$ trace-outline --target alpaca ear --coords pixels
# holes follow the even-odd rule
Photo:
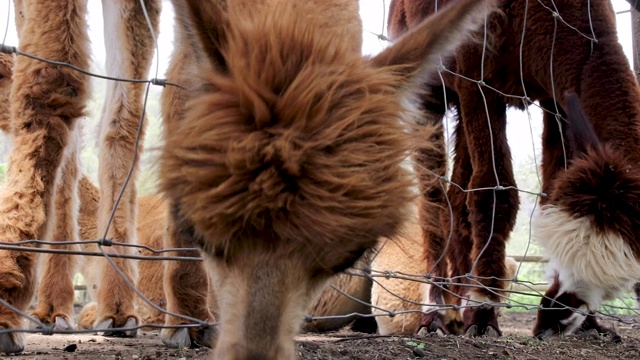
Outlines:
[[[223,53],[227,40],[228,16],[218,0],[173,0],[173,3],[177,26],[177,30],[196,38],[192,41],[195,52],[205,54],[210,61],[219,71],[227,71],[227,65]]]
[[[600,141],[591,123],[584,112],[582,105],[577,95],[572,92],[567,92],[564,94],[566,105],[565,109],[567,122],[567,140],[571,149],[572,157],[575,157],[586,153],[589,148],[595,148],[600,146]]]
[[[426,70],[436,64],[439,56],[447,55],[458,47],[475,30],[483,23],[485,18],[495,7],[494,0],[459,0],[425,19],[420,23],[371,60],[374,65],[380,67],[396,67],[395,71],[409,81],[424,74]]]

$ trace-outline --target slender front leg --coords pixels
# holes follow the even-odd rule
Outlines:
[[[470,335],[502,335],[497,322],[498,309],[492,303],[501,302],[505,285],[504,280],[506,276],[505,255],[506,242],[515,223],[519,202],[516,190],[491,189],[500,186],[504,187],[515,186],[510,151],[506,137],[506,107],[499,95],[491,91],[484,91],[484,95],[475,83],[467,83],[459,87],[461,111],[473,172],[469,185],[469,189],[490,188],[489,190],[477,190],[467,193],[467,204],[472,232],[473,246],[471,255],[474,279],[470,280],[479,286],[469,291],[468,308],[464,309],[463,318],[466,333]]]
[[[44,323],[55,324],[55,328],[59,330],[68,330],[72,329],[74,291],[73,280],[76,268],[76,255],[46,254],[42,258],[43,262],[39,274],[40,281],[38,289],[38,304],[32,315]],[[55,194],[54,211],[49,213],[48,224],[54,229],[47,229],[47,234],[52,233],[52,237],[48,235],[44,237],[61,243],[52,247],[58,249],[79,250],[78,245],[64,245],[65,242],[78,240],[78,182],[79,178],[78,157],[80,129],[78,125],[72,134],[68,148],[58,175]]]
[[[451,300],[447,297],[446,286],[442,285],[443,279],[448,278],[448,259],[445,253],[447,244],[439,219],[439,214],[446,206],[444,183],[440,178],[446,176],[447,164],[447,157],[442,126],[440,125],[446,109],[444,102],[444,95],[441,87],[431,87],[428,95],[423,98],[423,111],[421,123],[430,126],[440,126],[439,131],[434,131],[430,137],[423,141],[432,147],[419,148],[414,157],[414,167],[419,179],[420,199],[419,219],[424,244],[425,272],[433,276],[434,284],[425,288],[427,293],[423,295],[423,308],[424,314],[418,330],[425,329],[429,332],[448,333],[447,326],[446,311],[439,309]]]
[[[16,59],[11,96],[11,119],[15,145],[10,156],[6,183],[0,195],[0,239],[10,242],[42,238],[49,222],[57,173],[76,119],[83,115],[88,88],[87,77],[72,69],[53,65],[20,56]],[[71,1],[34,1],[21,3],[22,15],[20,34],[20,47],[22,51],[46,58],[69,63],[84,69],[88,68],[89,59],[85,0]],[[25,310],[32,298],[35,287],[35,257],[33,253],[2,250],[0,254],[0,298],[18,309]],[[3,333],[0,337],[0,352],[10,353],[21,352],[26,344],[22,333]],[[0,327],[7,329],[18,329],[23,327],[21,316],[6,307],[0,305]]]
[[[188,316],[211,323],[215,321],[208,307],[208,299],[211,286],[207,270],[203,262],[185,261],[170,261],[165,264],[164,281],[164,286],[168,312]],[[211,326],[204,326],[196,328],[164,328],[160,334],[164,344],[169,347],[176,348],[195,346],[202,346],[213,347],[216,328]],[[195,246],[194,229],[184,221],[177,221],[178,211],[174,205],[169,216],[169,236],[165,237],[165,248],[191,248]],[[165,315],[165,326],[173,326],[187,324],[191,321],[169,315]],[[180,256],[197,257],[201,256],[200,251],[194,249],[190,251],[170,252],[168,256]]]
[[[108,221],[133,162],[138,160],[138,154],[134,160],[136,135],[143,110],[142,102],[146,85],[121,82],[110,82],[100,125],[100,154],[99,177],[100,199],[98,215],[98,236],[102,237],[107,228],[106,237],[118,242],[129,243],[136,243],[136,221],[137,203],[135,183],[137,172],[137,165],[133,168],[130,181],[116,209],[113,221]],[[120,78],[146,79],[148,74],[155,45],[140,2],[136,0],[103,0],[103,10],[105,21],[106,68],[109,76]],[[114,258],[114,264],[122,270],[124,278],[105,260],[102,260],[101,283],[98,288],[98,305],[97,318],[94,328],[104,330],[116,327],[131,327],[140,323],[135,311],[134,306],[135,295],[130,286],[135,284],[137,273],[136,264],[132,261]],[[146,0],[144,2],[155,33],[157,34],[160,9],[160,0]],[[125,246],[115,246],[111,248],[103,248],[108,252],[131,253],[132,249]],[[106,331],[104,335],[125,336],[136,336],[136,330],[121,332]]]
[[[469,150],[461,121],[459,118],[454,137],[455,147],[455,156],[452,167],[451,182],[457,185],[450,185],[447,194],[451,210],[447,207],[441,210],[441,222],[449,247],[447,254],[450,264],[450,274],[452,281],[449,294],[452,299],[451,304],[462,305],[461,299],[467,298],[469,288],[463,285],[470,282],[463,276],[470,272],[472,247],[471,228],[466,200],[466,193],[461,189],[468,189],[472,171]],[[450,332],[458,334],[462,331],[463,326],[460,311],[449,310],[456,316],[450,319],[448,324]]]

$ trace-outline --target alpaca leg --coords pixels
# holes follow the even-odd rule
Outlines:
[[[439,131],[435,131],[425,142],[433,146],[432,148],[422,148],[417,150],[414,159],[414,167],[419,179],[421,199],[420,203],[419,220],[422,231],[426,264],[426,272],[433,276],[433,281],[440,284],[448,275],[448,260],[445,255],[446,239],[440,225],[438,215],[443,208],[447,208],[445,197],[444,184],[439,177],[446,176],[447,157],[442,127]],[[418,330],[425,329],[429,332],[448,333],[445,316],[446,311],[441,309],[447,302],[445,296],[447,289],[443,285],[435,284],[424,288],[429,292],[424,295],[424,302],[423,311],[425,311]],[[423,98],[424,116],[422,120],[426,125],[440,124],[445,110],[444,98]],[[434,88],[431,93],[440,94],[442,89]]]
[[[146,299],[139,297],[136,300],[136,306],[137,312],[144,324],[153,324],[162,325],[165,321],[165,314],[148,304],[145,300],[148,300],[162,309],[166,309],[166,301],[163,287],[158,285],[163,283],[165,265],[163,261],[139,261],[139,278],[137,284],[138,290],[143,294]],[[147,196],[139,198],[138,219],[138,238],[139,244],[147,246],[153,249],[162,249],[168,232],[167,219],[167,202],[160,196]],[[140,255],[153,256],[164,255],[145,250],[141,250]]]
[[[98,215],[98,236],[102,237],[108,227],[105,237],[117,242],[134,243],[136,238],[136,208],[137,204],[135,182],[137,167],[132,170],[130,182],[124,191],[122,198],[117,207],[113,219],[109,224],[110,213],[115,206],[134,158],[136,134],[143,109],[144,85],[110,81],[100,126],[100,165],[99,169],[100,189],[100,199]],[[146,78],[151,62],[154,44],[140,1],[131,0],[103,1],[103,11],[105,18],[106,50],[109,55],[106,60],[107,74],[114,77],[142,79]],[[134,302],[135,295],[130,286],[135,283],[136,275],[135,263],[129,260],[113,259],[114,264],[123,272],[124,276],[119,275],[111,264],[102,259],[101,283],[98,289],[98,316],[94,328],[102,330],[119,327],[137,325],[139,321],[135,313]],[[160,8],[160,1],[144,1],[145,5],[155,31],[157,33]],[[131,253],[132,249],[125,246],[115,246],[104,250],[120,253]],[[104,335],[125,336],[135,336],[136,330],[121,332],[106,331]]]
[[[76,255],[46,254],[43,258],[43,264],[39,274],[40,282],[38,289],[38,304],[32,315],[44,323],[55,324],[55,329],[66,330],[72,329],[74,291],[73,284],[73,278],[76,267]],[[78,201],[77,190],[79,169],[78,164],[78,157],[80,129],[77,125],[70,141],[68,154],[65,154],[64,162],[58,175],[54,204],[55,208],[50,217],[49,226],[55,218],[54,228],[47,231],[53,231],[52,236],[45,236],[61,244],[51,248],[61,249],[78,250],[78,245],[62,245],[67,241],[78,241]]]
[[[441,221],[445,236],[449,242],[449,250],[447,254],[450,264],[450,275],[452,279],[452,285],[450,286],[451,296],[455,298],[452,304],[461,305],[461,299],[466,298],[469,288],[463,285],[469,283],[464,276],[470,272],[471,266],[470,255],[472,251],[471,228],[468,211],[466,204],[466,193],[456,186],[450,186],[447,193],[451,209],[446,208],[441,211]],[[472,172],[470,157],[462,125],[457,125],[455,132],[455,153],[451,181],[464,189],[468,187]],[[460,333],[462,329],[461,315],[457,311],[449,310],[452,314],[450,324],[455,326],[453,333]]]
[[[469,281],[479,286],[468,292],[467,307],[464,311],[463,318],[466,333],[472,335],[496,335],[500,334],[497,318],[498,309],[491,304],[500,301],[506,273],[505,262],[505,244],[514,225],[519,203],[516,190],[489,189],[473,191],[467,194],[467,203],[473,238],[472,261],[472,274],[478,278]],[[473,173],[469,185],[470,189],[515,186],[515,181],[512,168],[510,151],[506,137],[506,107],[497,94],[490,91],[484,91],[485,101],[474,83],[459,91],[462,105],[462,117],[470,154]],[[482,110],[479,114],[477,109],[485,109],[485,103],[490,117],[489,122]]]
[[[11,118],[15,145],[10,156],[6,183],[1,193],[0,208],[0,238],[9,242],[41,238],[47,226],[48,215],[51,210],[57,171],[62,161],[64,152],[76,119],[83,115],[84,103],[87,97],[87,77],[74,70],[64,67],[52,65],[20,56],[16,59],[11,94]],[[85,18],[85,1],[35,2],[24,3],[20,45],[22,51],[43,57],[71,63],[81,68],[88,68],[89,57]],[[35,254],[25,252],[0,251],[0,298],[20,310],[25,310],[32,298],[35,288]],[[24,334],[15,332],[0,334],[0,352],[13,353],[22,351],[25,343]],[[18,329],[22,327],[21,316],[3,305],[0,309],[0,327],[7,329]],[[56,41],[63,37],[68,41]]]
[[[165,264],[164,286],[168,312],[185,315],[208,322],[215,322],[214,318],[208,307],[208,300],[210,285],[208,273],[203,262],[183,261],[170,261]],[[166,328],[161,331],[161,338],[166,346],[176,348],[194,346],[202,346],[213,347],[216,327],[206,326],[195,328]],[[190,226],[176,226],[182,222],[175,221],[177,215],[173,211],[169,218],[169,236],[165,237],[165,248],[189,248],[194,246],[194,229]],[[165,326],[173,326],[186,324],[191,322],[168,314],[165,317]],[[197,257],[201,255],[197,249],[192,251],[171,252],[169,256],[186,256]]]

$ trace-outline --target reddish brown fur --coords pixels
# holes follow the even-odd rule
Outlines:
[[[588,218],[595,232],[603,234],[613,234],[628,245],[636,259],[640,259],[640,243],[636,240],[640,225],[640,211],[637,206],[640,199],[640,171],[627,157],[608,144],[601,143],[583,111],[580,102],[574,94],[566,94],[567,122],[566,126],[571,162],[568,170],[559,174],[554,181],[547,203],[551,206],[556,206],[575,218]],[[620,340],[614,331],[600,326],[593,315],[589,315],[586,319],[574,320],[572,309],[583,307],[592,313],[596,310],[593,303],[599,304],[603,298],[612,296],[601,290],[613,287],[626,287],[624,282],[620,284],[611,283],[595,286],[591,289],[585,289],[579,278],[573,288],[567,288],[556,273],[552,287],[543,299],[533,333],[539,337],[565,333],[571,325],[584,331],[593,328],[600,332],[613,334],[615,340]],[[603,264],[608,267],[615,264]],[[590,266],[598,267],[595,263]]]
[[[454,72],[473,79],[479,79],[503,93],[521,96],[527,95],[531,100],[539,100],[542,107],[555,113],[556,106],[561,109],[565,104],[564,92],[575,91],[580,98],[599,138],[620,154],[625,154],[632,165],[640,161],[639,142],[640,91],[628,63],[617,40],[614,14],[608,0],[590,1],[591,18],[587,14],[587,2],[577,0],[535,1],[499,0],[501,13],[490,16],[487,27],[489,44],[485,53],[483,75],[480,67],[483,51],[483,42],[469,42],[445,65]],[[505,269],[503,262],[505,243],[514,224],[519,204],[516,191],[496,191],[496,216],[493,220],[494,193],[490,191],[462,192],[451,186],[447,192],[453,209],[453,218],[448,212],[443,193],[430,175],[422,171],[423,214],[425,218],[422,222],[429,272],[443,252],[450,222],[453,222],[452,242],[449,248],[455,275],[463,275],[471,271],[471,264],[491,236],[490,243],[474,270],[474,275],[493,278],[479,280],[484,286],[503,289]],[[447,97],[458,111],[460,124],[456,130],[455,159],[451,180],[466,189],[515,185],[505,130],[506,126],[505,110],[507,106],[523,107],[521,99],[504,97],[485,87],[482,98],[477,84],[444,73]],[[550,193],[554,185],[554,180],[565,166],[563,148],[557,121],[551,114],[545,111],[544,119],[542,173],[543,177],[543,192]],[[392,0],[389,21],[391,37],[397,37],[433,11],[436,0]],[[423,98],[426,124],[439,124],[446,108],[441,84],[431,83],[427,87],[429,94]],[[500,333],[492,308],[484,308],[481,320],[476,311],[464,312],[465,331],[475,325],[471,333],[484,334],[490,327]],[[496,294],[480,289],[469,291],[453,286],[453,290],[463,295],[494,301],[500,300]],[[597,40],[595,44],[559,20],[555,27],[553,14],[541,5],[556,7],[563,20],[590,37],[592,26]],[[432,289],[429,302],[441,303],[448,302],[436,289]],[[443,262],[434,268],[435,276],[447,276],[447,262]],[[442,226],[425,217],[439,209],[442,214]],[[435,330],[447,331],[443,326],[430,327],[438,319],[424,318],[423,325]],[[522,49],[522,80],[520,68],[520,50],[522,30],[526,25],[526,35]],[[485,112],[485,100],[491,121],[492,145]],[[553,55],[553,94],[549,61],[553,44]],[[444,162],[431,170],[445,176]],[[418,158],[418,170],[425,167],[424,159]],[[436,2],[440,8],[452,1],[440,0]],[[437,153],[424,157],[429,162]],[[523,15],[528,4],[526,24]],[[470,253],[471,258],[458,255]],[[494,161],[499,183],[494,172]]]
[[[401,96],[434,56],[456,44],[469,26],[466,21],[485,7],[483,2],[466,0],[436,20],[426,21],[423,27],[369,62],[360,57],[361,27],[356,0],[262,1],[247,9],[230,0],[227,12],[212,2],[174,0],[178,20],[176,53],[168,77],[195,90],[184,92],[168,88],[164,95],[166,149],[161,159],[161,184],[172,204],[173,238],[185,243],[200,244],[209,260],[220,306],[220,335],[215,352],[215,358],[295,358],[291,337],[298,331],[301,315],[319,289],[331,275],[352,265],[381,236],[393,236],[402,224],[411,195],[411,178],[401,164],[411,146],[398,117],[404,112]]]
[[[43,239],[47,234],[47,229],[53,229],[52,213],[57,204],[53,201],[57,175],[75,149],[71,140],[76,130],[75,119],[83,115],[85,102],[88,93],[86,76],[67,68],[53,66],[23,57],[18,57],[13,73],[13,84],[10,96],[10,118],[15,145],[10,156],[6,182],[1,194],[0,209],[0,238],[11,242],[30,239]],[[72,63],[82,68],[88,68],[88,42],[83,14],[87,11],[81,1],[62,2],[30,2],[20,5],[24,18],[20,30],[20,47],[24,51],[44,57]],[[0,290],[1,297],[19,309],[26,309],[35,291],[35,253],[1,251]],[[24,333],[6,333],[0,336],[0,351],[9,353],[20,352],[24,347]],[[0,327],[11,329],[22,328],[21,316],[3,306],[0,310]],[[60,41],[59,33],[48,30],[47,25],[54,29],[66,29],[65,41]],[[68,311],[68,306],[46,312],[50,314]],[[50,16],[53,14],[69,14],[70,16]]]
[[[70,68],[54,65],[20,56],[16,59],[10,101],[10,128],[15,140],[15,146],[9,159],[9,167],[0,210],[0,235],[6,241],[33,239],[52,239],[61,242],[60,247],[66,247],[62,241],[78,239],[77,219],[78,147],[78,128],[74,120],[83,115],[88,92],[88,77]],[[22,51],[87,69],[89,60],[85,1],[44,2],[15,0],[16,22]],[[120,84],[111,87],[110,103],[106,104],[102,130],[101,181],[103,194],[98,216],[99,229],[105,229],[107,218],[127,174],[129,163],[121,160],[133,158],[134,138],[141,112],[142,84]],[[108,46],[117,46],[107,52],[123,51],[121,56],[111,56],[107,59],[109,75],[131,78],[143,78],[150,67],[153,44],[139,1],[122,1],[105,2],[113,11],[106,11],[105,24],[112,28],[116,41],[106,41]],[[73,293],[71,279],[74,269],[73,257],[59,255],[43,256],[41,268],[43,275],[39,285],[39,302],[33,315],[43,322],[55,324],[58,329],[70,328]],[[108,265],[100,270],[104,281],[98,292],[98,317],[94,326],[111,332],[108,328],[134,324],[139,321],[133,307],[133,293],[124,280]],[[35,257],[32,253],[0,252],[2,258],[0,292],[3,298],[18,309],[25,309],[35,290]],[[130,242],[135,230],[135,213],[136,205],[135,186],[129,186],[107,235],[115,241]],[[7,333],[0,336],[0,351],[10,353],[23,351],[24,338],[22,333]],[[0,311],[0,326],[11,329],[21,328],[20,316],[3,307]],[[159,1],[145,1],[151,22],[156,29],[159,12]],[[130,261],[115,260],[130,281],[136,276]],[[134,335],[136,331],[126,331],[124,335]],[[118,252],[126,252],[127,248],[118,248]]]
[[[165,92],[167,143],[178,147],[163,156],[163,183],[171,198],[170,245],[201,243],[210,255],[220,253],[240,269],[255,268],[257,272],[238,275],[234,269],[217,268],[216,278],[259,281],[248,297],[240,295],[238,304],[261,310],[251,315],[248,337],[256,343],[237,347],[245,335],[235,333],[239,314],[232,299],[238,294],[224,293],[222,308],[228,321],[217,349],[218,357],[249,356],[258,348],[263,358],[292,357],[291,336],[297,331],[298,316],[327,277],[349,266],[381,236],[395,234],[405,213],[402,209],[411,197],[409,177],[400,164],[410,147],[398,118],[404,110],[400,98],[434,56],[453,47],[462,38],[484,3],[466,0],[440,20],[426,21],[422,29],[368,63],[359,57],[361,32],[356,0],[299,2],[296,6],[234,1],[226,15],[215,2],[207,5],[195,0],[187,4],[175,0],[181,28],[174,62],[205,75],[203,84],[176,66],[168,73],[184,86],[214,85],[215,93],[206,88],[187,95],[196,97],[183,117],[183,95],[175,87]],[[10,241],[51,236],[59,240],[77,239],[77,145],[75,119],[82,115],[87,93],[87,77],[71,69],[20,57],[17,61],[11,95],[11,123],[15,140],[2,201],[0,235]],[[21,50],[87,69],[89,56],[84,2],[15,2]],[[134,140],[141,111],[142,84],[111,83],[101,128],[100,195],[97,231],[101,234],[130,166],[125,160],[134,158]],[[149,68],[152,42],[138,1],[105,2],[106,23],[117,40],[105,42],[116,55],[107,59],[107,74],[120,77],[143,78]],[[169,306],[206,321],[213,320],[206,306],[208,278],[199,263],[174,263],[165,270]],[[115,334],[110,328],[138,324],[128,283],[103,261],[102,282],[97,291],[98,302],[96,328]],[[28,253],[2,252],[0,292],[13,305],[24,310],[35,288],[34,256]],[[45,295],[35,314],[45,322],[68,321],[67,298],[52,293],[57,281],[67,282],[73,265],[67,257],[47,257],[40,292]],[[126,243],[135,236],[136,187],[127,187],[105,237]],[[211,151],[209,138],[197,152],[192,151],[204,134],[222,136],[222,140],[237,139],[241,133],[256,135],[231,147],[225,165],[215,169],[215,159],[207,159],[205,169],[198,169],[198,159],[190,155]],[[25,339],[17,332],[0,336],[0,350],[9,353],[22,351]],[[247,197],[209,186],[232,175],[230,186],[250,184]],[[20,327],[19,316],[5,308],[0,309],[0,325],[11,329]],[[208,119],[208,104],[221,100],[232,100],[221,113],[229,118]],[[115,259],[130,284],[136,280],[133,262]],[[146,2],[153,27],[157,30],[159,1]],[[203,297],[194,308],[181,309],[181,296]],[[224,121],[250,116],[249,130]],[[264,148],[256,148],[261,136],[274,136],[282,141],[262,142]],[[271,112],[260,107],[271,104],[280,123],[271,124]],[[185,149],[182,136],[191,131],[197,134]],[[224,214],[211,205],[239,205]],[[197,58],[210,60],[210,64],[188,64]],[[267,243],[246,241],[259,234]],[[175,334],[169,330],[164,339],[175,343]],[[280,216],[282,209],[290,212],[286,223]],[[208,342],[207,329],[195,329]],[[302,16],[311,16],[312,22],[299,22]],[[53,215],[58,212],[65,215],[56,222]],[[251,180],[257,169],[264,175]],[[271,126],[273,134],[258,129]],[[261,10],[273,12],[263,19]],[[66,269],[51,277],[55,268]],[[278,316],[286,320],[280,329]],[[234,26],[223,19],[234,18]],[[187,275],[190,283],[180,282]],[[231,240],[235,235],[244,241]]]

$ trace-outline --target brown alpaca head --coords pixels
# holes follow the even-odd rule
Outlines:
[[[0,130],[6,133],[9,131],[9,97],[12,80],[12,72],[14,61],[14,55],[12,54],[0,53]]]
[[[533,335],[541,336],[572,332],[581,327],[587,312],[597,310],[603,300],[613,298],[630,287],[640,276],[640,244],[636,235],[640,232],[640,170],[629,161],[625,155],[600,142],[575,95],[568,93],[565,97],[567,118],[567,138],[571,154],[571,161],[567,170],[559,174],[549,195],[548,204],[543,207],[534,224],[534,234],[545,249],[550,260],[550,268],[555,276],[554,285],[543,301]],[[574,312],[566,307],[579,307],[582,312]]]
[[[403,104],[414,86],[418,84],[428,68],[441,53],[453,49],[482,18],[487,7],[484,1],[465,0],[433,17],[373,59],[363,59],[359,53],[361,30],[356,0],[288,1],[264,1],[248,9],[229,1],[225,11],[214,2],[174,0],[179,30],[192,42],[191,55],[201,60],[182,73],[186,82],[200,84],[187,92],[183,115],[167,134],[165,150],[161,159],[161,186],[174,205],[174,220],[203,248],[211,267],[221,315],[216,358],[248,358],[283,359],[296,357],[292,337],[298,332],[305,310],[329,277],[349,267],[382,236],[393,236],[406,218],[412,195],[412,178],[402,164],[412,146],[401,120],[406,110]]]

